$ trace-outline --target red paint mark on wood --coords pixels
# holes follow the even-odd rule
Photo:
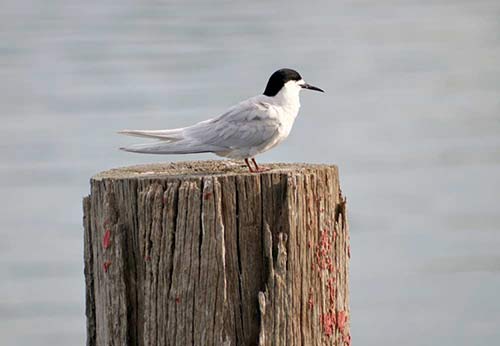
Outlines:
[[[335,269],[334,265],[331,263],[330,262],[328,269],[328,270],[330,273],[334,273]]]
[[[336,322],[336,317],[334,313],[325,313],[327,314],[322,314],[320,317],[320,323],[322,326],[324,335],[328,336],[329,338],[333,333],[335,328]]]
[[[212,195],[212,193],[210,192],[208,192],[204,194],[204,200],[206,200],[210,199],[210,198]]]
[[[109,261],[105,261],[103,264],[103,269],[105,273],[107,273],[110,266],[112,262],[108,260]]]
[[[315,243],[313,257],[313,262],[311,268],[315,270],[326,294],[326,304],[324,312],[319,316],[321,328],[324,335],[328,337],[334,336],[337,327],[342,337],[340,345],[344,346],[350,346],[350,335],[347,335],[346,327],[348,318],[346,311],[336,311],[337,297],[336,283],[337,263],[337,258],[335,257],[334,248],[338,234],[335,228],[337,224],[334,225],[327,223],[319,230],[318,239]],[[310,292],[308,299],[308,304],[311,309],[313,305],[312,296]],[[321,208],[320,212],[325,211]]]
[[[144,257],[145,262],[146,261],[150,261],[151,260],[151,256],[148,255]]]
[[[179,304],[181,300],[181,299],[178,295],[175,299],[176,304]]]
[[[320,232],[320,238],[318,243],[316,247],[316,251],[315,255],[317,264],[320,270],[328,269],[332,262],[331,252],[332,248],[332,241],[330,238],[328,229],[325,229]]]
[[[337,319],[338,327],[341,333],[343,333],[348,317],[346,312],[344,311],[338,311],[337,314]]]
[[[335,305],[336,294],[335,287],[335,282],[334,284],[335,278],[331,277],[327,280],[327,284],[326,285],[328,289],[329,299],[330,304],[330,308],[333,312],[333,309]]]
[[[104,249],[108,249],[110,246],[110,242],[111,232],[108,228],[105,232],[103,239],[103,245]]]

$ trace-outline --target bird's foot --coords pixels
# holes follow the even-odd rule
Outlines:
[[[251,167],[253,166],[250,164],[248,159],[245,159],[245,162],[251,173],[257,173],[266,172],[271,170],[271,168],[267,167],[262,167],[257,164],[254,158],[251,159],[255,167]]]
[[[254,158],[251,159],[255,167],[255,169],[253,171],[254,173],[258,173],[270,171],[271,169],[272,168],[264,167],[259,166]],[[249,167],[250,169],[250,165],[248,165]]]
[[[271,168],[267,167],[259,166],[256,170],[252,171],[255,173],[259,173],[271,171]]]

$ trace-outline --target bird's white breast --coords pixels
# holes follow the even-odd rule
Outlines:
[[[287,83],[277,95],[273,99],[274,106],[276,110],[276,114],[281,125],[279,131],[282,138],[285,139],[289,134],[293,126],[295,120],[298,114],[300,107],[300,101],[299,96],[300,88],[294,83]]]
[[[294,85],[296,84],[291,84],[291,85],[283,87],[281,91],[274,97],[267,97],[266,102],[269,105],[267,110],[268,116],[276,121],[278,125],[277,133],[274,137],[269,139],[269,142],[260,149],[261,152],[269,150],[277,145],[287,138],[290,133],[300,108],[299,91],[301,90]]]

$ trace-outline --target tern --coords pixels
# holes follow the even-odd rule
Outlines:
[[[269,79],[263,94],[245,100],[230,108],[220,116],[200,122],[191,126],[181,128],[161,130],[121,130],[120,134],[157,139],[158,141],[145,144],[138,144],[119,149],[130,152],[152,154],[179,154],[202,153],[210,152],[220,156],[238,160],[244,160],[251,173],[266,171],[255,162],[255,156],[275,147],[288,137],[299,111],[300,105],[299,93],[303,89],[325,92],[319,88],[306,83],[298,72],[292,69],[284,68],[273,73]],[[254,168],[250,164],[249,159],[253,162]]]

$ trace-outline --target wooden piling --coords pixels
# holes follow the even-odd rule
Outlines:
[[[255,174],[248,173],[245,166],[226,161],[202,161],[171,164],[145,165],[115,169],[98,174],[91,179],[91,194],[84,199],[84,247],[86,292],[87,346],[134,345],[193,345],[236,346],[350,345],[348,271],[350,251],[345,202],[339,187],[338,171],[335,166],[299,164],[271,164],[272,171]]]

